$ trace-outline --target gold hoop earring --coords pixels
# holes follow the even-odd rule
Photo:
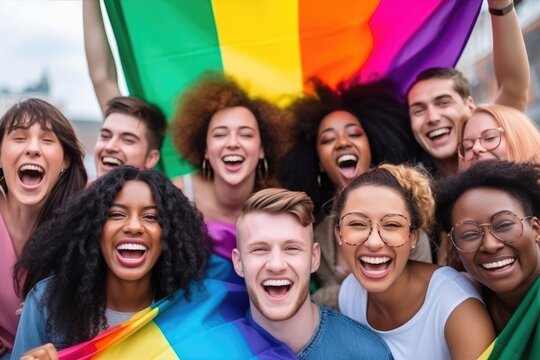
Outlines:
[[[209,163],[208,159],[203,159],[202,166],[202,174],[204,179],[207,180],[211,180],[212,174],[211,166]]]
[[[258,164],[257,169],[258,176],[261,181],[266,181],[268,176],[268,163],[266,159],[267,158],[264,158],[260,160]],[[262,166],[261,164],[262,162]]]

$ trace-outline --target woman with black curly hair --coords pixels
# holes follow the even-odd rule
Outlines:
[[[30,98],[21,101],[9,108],[0,120],[0,250],[1,257],[0,266],[0,350],[0,358],[4,359],[12,348],[19,318],[16,313],[22,300],[15,292],[12,275],[13,266],[20,257],[25,247],[29,242],[28,238],[34,229],[53,216],[54,210],[61,206],[74,194],[85,187],[87,176],[83,161],[84,152],[69,121],[56,107],[40,99]]]
[[[285,159],[280,178],[282,185],[288,189],[306,192],[314,202],[318,224],[315,229],[315,240],[321,244],[321,265],[316,275],[319,288],[313,295],[316,300],[337,310],[337,294],[341,283],[350,271],[334,239],[332,220],[327,216],[331,198],[351,180],[365,172],[371,167],[383,163],[397,164],[417,161],[420,151],[410,129],[407,108],[395,95],[397,92],[393,83],[384,80],[363,84],[340,84],[335,91],[317,79],[313,79],[314,94],[299,98],[290,105],[289,110],[293,113],[294,125],[294,142],[291,150]],[[423,234],[412,256],[413,259],[431,262],[431,253],[428,238]]]
[[[481,284],[482,296],[496,329],[497,333],[501,332],[515,314],[526,323],[538,325],[540,290],[540,165],[535,163],[516,163],[504,161],[490,160],[481,162],[452,177],[442,179],[436,184],[435,191],[437,202],[437,216],[458,252],[460,260],[470,277]],[[521,337],[526,341],[536,341],[536,350],[540,349],[540,340],[538,336],[529,338],[512,327],[509,332],[516,332],[516,337]],[[516,352],[512,357],[519,358],[530,358]],[[530,345],[521,348],[532,350]],[[513,326],[522,321],[517,319]],[[522,305],[526,301],[532,301]]]
[[[27,248],[18,265],[18,269],[23,269],[35,259],[54,259],[60,264],[52,276],[39,282],[27,296],[13,351],[14,359],[34,347],[50,342],[59,349],[94,337],[102,330],[124,321],[156,300],[172,295],[177,289],[183,289],[186,297],[190,296],[189,286],[193,280],[202,279],[207,261],[207,250],[206,233],[201,216],[177,188],[162,174],[152,171],[142,171],[130,166],[123,166],[98,179],[87,189],[58,211],[55,217],[38,228],[32,237],[36,246]],[[25,289],[38,279],[26,279]]]
[[[173,139],[178,151],[200,172],[173,179],[175,183],[197,207],[203,214],[210,233],[215,242],[214,252],[230,260],[231,252],[236,244],[236,221],[245,202],[253,192],[269,186],[275,186],[276,169],[283,150],[286,120],[285,113],[276,106],[265,100],[251,98],[232,78],[222,74],[211,72],[205,74],[185,91],[181,99],[171,125]]]

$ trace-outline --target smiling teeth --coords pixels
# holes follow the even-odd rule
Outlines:
[[[515,259],[513,258],[508,258],[506,259],[490,263],[481,264],[483,265],[481,266],[487,269],[490,269],[503,267],[507,265],[511,264],[515,262]]]
[[[385,263],[391,260],[391,258],[389,257],[372,257],[362,256],[360,259],[361,261],[372,264],[380,264]]]
[[[118,165],[118,166],[123,164],[122,163],[119,159],[113,157],[105,156],[107,157],[103,157],[102,162],[104,163],[108,163]]]
[[[292,284],[293,283],[289,280],[285,279],[271,279],[263,282],[263,286],[287,286]]]
[[[358,160],[357,156],[351,154],[347,154],[339,157],[337,161],[339,163],[337,164],[347,161],[356,161]]]
[[[243,161],[243,157],[242,157],[238,155],[228,155],[223,158],[224,161],[229,162],[239,162]]]
[[[44,172],[44,170],[41,166],[33,164],[25,164],[21,166],[19,171],[36,171],[42,173]]]
[[[451,133],[449,128],[441,128],[428,133],[428,137],[431,138],[445,134]]]
[[[146,251],[147,249],[147,247],[141,244],[127,243],[126,243],[119,245],[117,248],[117,250],[133,250]]]

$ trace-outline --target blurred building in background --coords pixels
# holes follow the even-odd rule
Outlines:
[[[492,41],[490,15],[487,10],[487,2],[484,2],[484,6],[464,52],[457,66],[459,69],[463,71],[471,83],[476,103],[482,103],[492,101],[497,91],[497,86],[493,68],[492,49]],[[515,2],[516,9],[525,40],[530,66],[531,82],[527,114],[540,126],[540,0],[521,0]]]

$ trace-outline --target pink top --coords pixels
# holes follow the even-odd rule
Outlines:
[[[17,309],[20,307],[21,299],[15,294],[13,278],[13,267],[17,260],[16,254],[10,237],[1,214],[0,216],[0,340],[11,352],[19,320],[19,316],[15,314]]]

